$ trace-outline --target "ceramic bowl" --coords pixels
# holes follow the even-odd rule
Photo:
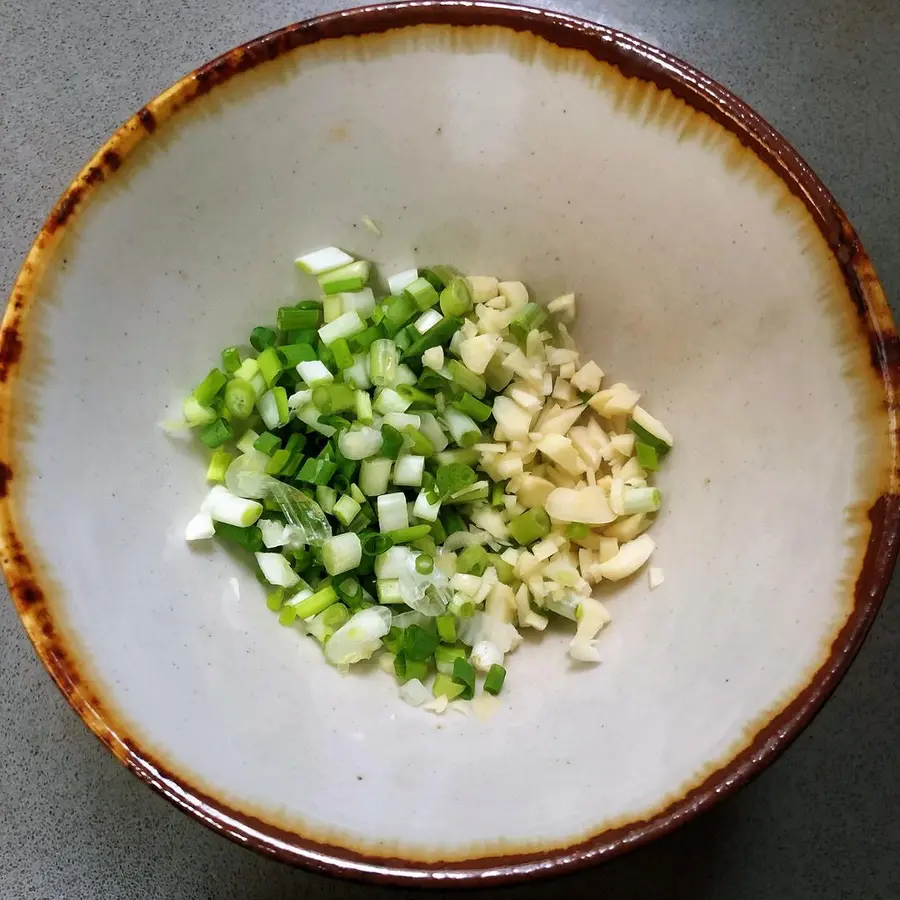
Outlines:
[[[182,79],[123,125],[71,184],[43,227],[12,291],[0,341],[2,565],[26,629],[54,679],[90,728],[136,774],[197,819],[249,847],[326,872],[417,883],[490,882],[565,870],[619,853],[671,829],[745,782],[774,758],[815,714],[857,650],[888,583],[897,547],[896,407],[898,338],[879,284],[855,233],[823,185],[781,137],[731,94],[686,64],[617,31],[554,14],[501,5],[442,2],[366,8],[301,23],[234,50]],[[344,676],[328,667],[315,643],[277,625],[247,567],[224,552],[192,552],[181,532],[206,491],[199,452],[159,431],[156,424],[227,346],[267,316],[281,298],[302,295],[292,258],[322,244],[337,244],[391,272],[434,260],[527,282],[539,298],[574,289],[582,297],[576,339],[608,373],[637,386],[679,440],[660,479],[667,503],[654,531],[667,581],[651,594],[644,573],[618,588],[607,600],[615,621],[600,637],[601,666],[575,669],[565,655],[565,634],[549,634],[510,657],[508,687],[493,717],[431,716],[401,703],[393,680],[377,672]]]

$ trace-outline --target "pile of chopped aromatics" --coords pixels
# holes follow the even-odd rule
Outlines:
[[[251,354],[231,346],[184,403],[184,420],[212,452],[206,479],[214,485],[185,533],[188,542],[218,537],[253,553],[260,580],[270,587],[268,606],[285,626],[299,627],[320,642],[327,660],[342,670],[379,652],[382,667],[396,674],[405,701],[440,711],[453,699],[472,699],[482,672],[482,691],[496,695],[505,681],[504,658],[521,643],[520,629],[545,630],[550,613],[573,621],[572,659],[599,662],[594,638],[611,617],[590,591],[598,581],[626,579],[646,563],[655,547],[646,530],[660,506],[660,492],[648,482],[674,441],[663,425],[638,405],[639,395],[622,382],[601,388],[604,372],[592,361],[582,362],[570,334],[576,299],[569,293],[543,307],[532,301],[523,283],[460,274],[444,266],[405,271],[388,279],[389,295],[375,297],[369,264],[331,246],[296,259],[297,268],[316,277],[323,296],[278,308],[274,327],[256,326],[250,336]],[[651,586],[661,581],[661,570],[650,569]]]

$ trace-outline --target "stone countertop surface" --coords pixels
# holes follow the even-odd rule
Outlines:
[[[601,867],[557,880],[503,890],[507,899],[542,900],[562,889],[579,896],[648,900],[795,900],[900,899],[900,784],[900,589],[896,579],[860,656],[821,714],[779,761],[746,789],[667,838]],[[80,723],[32,652],[3,585],[0,601],[0,900],[273,900],[291,895],[349,900],[399,893],[318,877],[257,856],[190,821],[127,772]],[[825,181],[854,222],[892,300],[900,300],[900,4],[895,0],[666,0],[571,0],[550,6],[623,29],[684,58],[743,97],[788,138]],[[5,0],[0,9],[0,290],[5,297],[23,257],[51,205],[92,152],[125,118],[181,75],[224,50],[285,24],[338,7],[332,3],[219,0],[69,0]]]

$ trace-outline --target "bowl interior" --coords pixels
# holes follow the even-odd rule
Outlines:
[[[591,57],[506,28],[422,26],[305,46],[235,77],[187,105],[147,135],[69,221],[43,274],[29,319],[13,412],[16,521],[38,570],[56,626],[117,734],[177,783],[195,787],[232,817],[234,831],[256,834],[289,855],[311,839],[322,859],[353,856],[423,862],[540,852],[655,815],[742,751],[814,677],[854,608],[853,589],[870,529],[864,513],[886,487],[889,446],[881,392],[840,269],[804,204],[726,128],[656,86]],[[540,300],[572,289],[581,299],[575,338],[611,379],[632,383],[679,441],[660,479],[666,507],[653,531],[666,584],[650,594],[645,573],[605,594],[615,621],[600,637],[601,666],[578,668],[566,658],[566,630],[552,630],[509,657],[508,688],[491,718],[429,715],[400,703],[394,681],[376,670],[339,676],[312,642],[277,624],[247,566],[235,556],[186,547],[181,532],[206,491],[201,452],[156,428],[168,408],[215,362],[217,352],[268,320],[280,300],[315,294],[291,266],[295,255],[329,243],[375,261],[383,274],[430,261],[526,282]],[[380,237],[362,225],[364,215],[378,223]]]

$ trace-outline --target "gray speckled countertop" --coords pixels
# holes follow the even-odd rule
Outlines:
[[[779,762],[733,799],[663,841],[604,867],[569,877],[564,889],[619,900],[853,898],[900,899],[900,734],[900,593],[896,580],[864,649],[825,710]],[[384,891],[333,881],[290,869],[233,845],[189,820],[132,777],[89,733],[62,699],[30,648],[4,588],[0,604],[0,900],[119,900],[234,898],[266,900],[292,895],[356,898]],[[900,301],[900,166],[900,4],[895,0],[573,0],[558,7],[627,30],[692,62],[740,94],[787,136],[829,185],[859,230],[891,298]],[[72,0],[65,2],[3,0],[0,13],[0,294],[5,295],[21,259],[53,201],[101,141],[128,115],[186,71],[238,43],[339,4],[222,0]],[[559,881],[512,889],[506,896],[551,897]]]

